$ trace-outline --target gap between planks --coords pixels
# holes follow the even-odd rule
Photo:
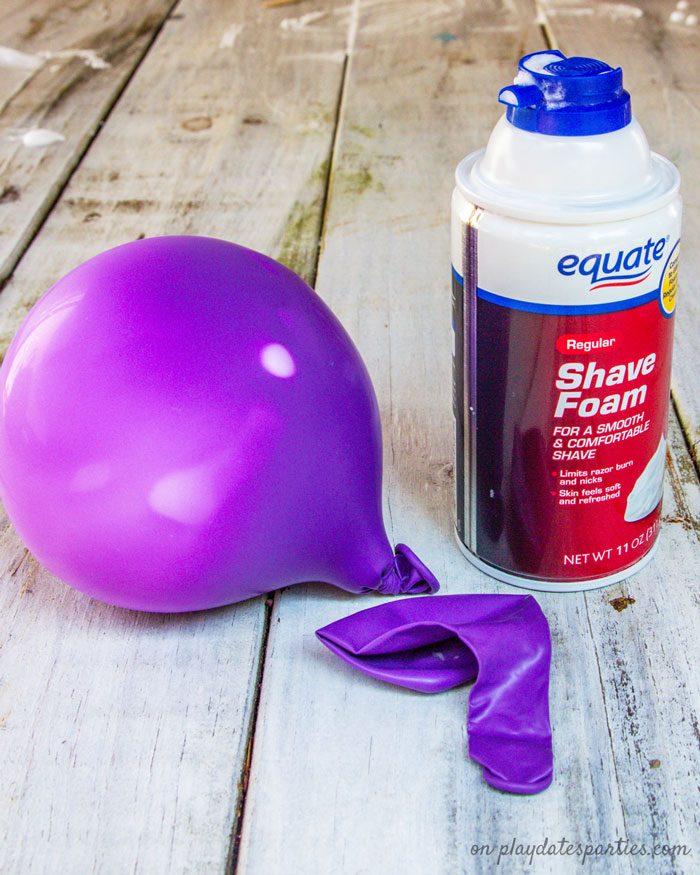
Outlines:
[[[238,867],[249,780],[253,764],[255,749],[255,738],[262,688],[267,660],[272,615],[278,610],[279,591],[267,595],[265,599],[265,615],[251,717],[246,745],[246,754],[239,783],[239,797],[231,833],[230,846],[225,875],[235,875]],[[331,204],[333,183],[339,152],[341,122],[345,106],[353,46],[356,30],[356,20],[353,16],[349,29],[347,46],[342,68],[331,138],[320,208],[320,219],[314,253],[314,261],[307,281],[311,287],[315,288],[327,225],[327,218]],[[355,7],[359,0],[353,0]]]
[[[238,783],[238,799],[230,835],[229,849],[225,871],[225,875],[233,875],[236,871],[240,845],[242,826],[245,813],[245,805],[254,751],[255,731],[257,723],[263,679],[264,675],[274,602],[274,595],[268,594],[265,598],[263,625],[256,678],[254,688],[251,714],[245,748],[245,755]]]

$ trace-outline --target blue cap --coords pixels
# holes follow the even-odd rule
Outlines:
[[[548,50],[529,54],[521,58],[515,83],[500,90],[499,101],[507,106],[506,117],[513,125],[524,130],[555,136],[583,136],[611,132],[624,127],[631,122],[631,97],[623,88],[621,68],[613,68],[598,59],[583,57],[566,57],[558,50]]]

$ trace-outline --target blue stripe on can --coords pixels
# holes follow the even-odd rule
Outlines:
[[[657,299],[660,293],[659,288],[635,297],[611,302],[575,305],[546,304],[519,300],[495,294],[481,288],[477,288],[477,297],[497,305],[528,312],[557,315],[581,315],[616,312],[641,306]],[[457,282],[463,285],[463,279],[453,265],[451,274]]]

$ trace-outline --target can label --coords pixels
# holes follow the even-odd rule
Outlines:
[[[552,581],[570,582],[606,577],[637,563],[651,548],[658,534],[665,462],[673,325],[678,282],[679,210],[612,225],[593,234],[590,227],[563,229],[493,216],[474,206],[463,228],[462,271],[453,265],[454,351],[454,401],[457,448],[457,531],[464,544],[483,561],[514,575]]]

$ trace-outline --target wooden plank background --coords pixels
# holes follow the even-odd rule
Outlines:
[[[234,833],[267,609],[261,599],[231,609],[177,617],[149,617],[106,607],[68,589],[37,567],[3,519],[0,697],[0,786],[0,872],[155,873],[224,871]],[[341,80],[347,26],[330,18],[323,30],[296,34],[291,41],[278,25],[285,15],[248,2],[182,0],[166,23],[0,296],[0,333],[3,352],[26,311],[54,280],[92,254],[140,236],[180,232],[225,237],[286,258],[304,272],[314,263],[325,181]],[[129,3],[131,17],[140,21],[143,3]],[[71,92],[66,101],[79,100],[80,92]]]
[[[3,517],[0,555],[0,871],[15,873],[231,872],[260,873],[444,873],[493,871],[493,859],[471,855],[472,844],[551,840],[691,844],[697,860],[697,577],[698,483],[690,451],[699,435],[696,273],[700,170],[696,148],[699,30],[670,23],[671,2],[624,4],[513,0],[349,0],[268,7],[252,0],[66,4],[37,0],[0,11],[0,44],[42,59],[37,67],[1,67],[0,192],[0,275],[9,278],[0,296],[0,351],[4,351],[25,312],[56,277],[103,248],[145,235],[198,232],[232,239],[279,257],[317,286],[359,345],[378,391],[385,437],[385,515],[391,537],[410,542],[450,592],[513,591],[468,567],[453,542],[448,217],[453,168],[466,152],[483,144],[499,114],[495,90],[511,79],[518,55],[551,45],[623,64],[637,113],[654,147],[680,164],[686,205],[683,292],[678,319],[670,450],[662,546],[654,563],[627,583],[585,595],[538,595],[552,625],[555,653],[552,687],[556,776],[552,788],[532,800],[489,790],[466,755],[466,689],[431,698],[368,681],[319,647],[314,629],[370,604],[319,585],[297,587],[232,608],[183,616],[151,617],[102,606],[65,587],[36,565]],[[688,860],[606,859],[599,872],[692,872]],[[580,861],[511,859],[505,871],[578,872]],[[30,150],[16,137],[31,126],[59,130],[66,141]],[[93,52],[111,66],[90,66],[83,55],[53,57],[68,50]],[[609,602],[623,594],[636,602],[620,613]]]
[[[163,23],[175,0],[149,0],[128,4],[96,2],[63,3],[38,0],[29,3],[7,0],[0,12],[0,31],[4,48],[18,53],[13,62],[0,65],[0,116],[5,134],[0,142],[0,165],[3,183],[0,192],[0,283],[7,278],[51,207]],[[50,130],[65,139],[49,149],[27,148],[20,137],[34,129]]]
[[[592,844],[625,835],[649,842],[687,839],[693,828],[696,744],[692,726],[692,702],[697,703],[697,680],[683,642],[692,641],[694,543],[680,525],[667,534],[661,559],[626,586],[566,597],[537,594],[552,624],[556,651],[552,694],[557,772],[556,784],[536,801],[484,792],[479,770],[465,759],[465,692],[456,690],[438,700],[369,683],[319,649],[312,630],[358,608],[353,601],[343,612],[324,589],[287,590],[276,597],[266,661],[241,852],[242,871],[260,873],[290,871],[322,872],[330,859],[340,872],[493,872],[493,860],[470,856],[471,844],[561,837]],[[463,153],[482,144],[498,116],[493,84],[510,79],[514,57],[545,45],[530,8],[482,4],[455,5],[430,28],[410,17],[399,38],[382,18],[393,7],[362,3],[339,129],[335,180],[364,170],[371,175],[361,193],[339,183],[332,190],[317,287],[359,343],[378,392],[385,428],[386,512],[395,541],[407,538],[440,577],[444,592],[511,591],[465,565],[450,536],[452,425],[450,409],[435,386],[449,386],[451,345],[445,283],[437,281],[450,261],[444,218],[452,184],[451,171]],[[688,520],[681,474],[667,498],[667,516]],[[540,862],[536,871],[575,872],[578,860]],[[623,593],[637,598],[634,608],[618,615],[608,602]],[[645,871],[629,858],[606,861],[610,872]],[[680,607],[666,602],[669,567],[675,571]],[[682,460],[688,451],[676,430],[674,448]],[[512,861],[507,871],[527,871],[527,861]],[[684,703],[678,694],[679,684],[696,693]],[[358,277],[357,287],[348,295],[347,277]],[[694,472],[684,471],[690,490],[694,494]],[[434,39],[436,33],[457,35],[455,40]],[[658,771],[648,764],[657,758],[664,764]],[[309,863],[309,848],[317,852],[317,863]],[[285,829],[269,830],[270,823],[285,823]]]

